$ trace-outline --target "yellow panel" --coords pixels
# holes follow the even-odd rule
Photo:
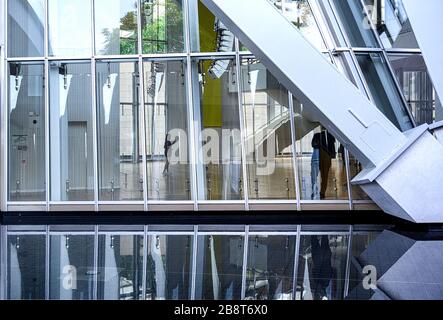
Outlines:
[[[222,98],[221,94],[222,90],[222,82],[220,79],[214,80],[207,76],[206,77],[206,82],[202,99],[202,119],[203,127],[222,127]],[[199,21],[200,43],[200,52],[213,52],[216,48],[216,33],[214,29],[215,16],[199,1]],[[203,65],[205,74],[210,67],[211,62],[206,60]]]

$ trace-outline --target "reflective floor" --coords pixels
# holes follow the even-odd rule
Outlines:
[[[404,231],[387,226],[256,226],[149,226],[14,226],[2,227],[1,248],[6,261],[2,270],[7,299],[104,300],[160,300],[205,299],[230,300],[235,299],[258,300],[331,300],[356,299],[443,299],[443,276],[439,270],[443,259],[443,234],[440,230],[427,233]]]

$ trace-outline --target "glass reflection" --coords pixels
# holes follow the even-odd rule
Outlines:
[[[93,300],[94,276],[94,235],[79,235],[68,234],[64,235],[50,235],[50,300]]]
[[[373,24],[385,48],[418,48],[418,44],[405,9],[401,0],[366,0],[364,1]]]
[[[248,263],[246,279],[246,299],[261,300],[292,300],[294,262],[296,237],[283,235],[275,236],[250,235],[248,249]]]
[[[350,153],[349,154],[349,165],[350,177],[351,181],[364,169],[359,161]],[[359,185],[353,185],[351,182],[352,194],[352,198],[355,200],[371,200],[369,196],[363,191]]]
[[[192,246],[192,241],[193,237],[190,235],[154,235],[148,237],[147,260],[146,299],[151,300],[185,300],[190,299],[190,295],[192,275],[191,268]]]
[[[356,54],[357,59],[366,81],[375,104],[384,115],[402,131],[406,131],[413,128],[412,121],[398,91],[391,73],[387,67],[387,63],[380,53],[369,53],[367,54]]]
[[[115,235],[107,234],[105,235],[99,235],[99,260],[98,264],[99,268],[98,275],[98,300],[136,300],[141,299],[142,295],[143,261],[143,236],[139,235]]]
[[[91,0],[78,0],[74,1],[62,0],[48,0],[49,48],[49,56],[91,56],[91,35],[92,31],[91,24]]]
[[[301,200],[348,200],[345,152],[344,147],[337,141],[333,135],[315,121],[311,121],[304,111],[303,105],[294,98],[293,104],[294,106],[296,137],[297,162],[300,184]]]
[[[95,0],[95,44],[96,54],[102,55],[137,54],[137,49],[138,30],[137,23],[137,16],[138,0]]]
[[[360,1],[350,0],[333,0],[334,7],[335,7],[346,34],[349,41],[349,45],[353,47],[372,47],[370,48],[378,47],[378,43],[371,27],[370,23],[365,15],[365,10]]]
[[[348,236],[342,235],[301,235],[298,269],[297,286],[297,300],[343,300],[345,276],[347,254]]]
[[[44,80],[44,64],[22,64],[11,63],[9,66],[9,159],[8,163],[9,189],[9,201],[44,201],[46,193],[45,188],[45,115]]]
[[[8,57],[44,57],[44,35],[45,13],[45,0],[7,0],[8,20]]]
[[[436,94],[424,60],[422,55],[418,54],[408,55],[394,54],[390,54],[389,59],[396,76],[398,82],[408,103],[411,112],[415,119],[417,125],[428,124],[432,124],[436,118],[435,104],[436,100]]]
[[[7,294],[9,300],[40,300],[45,299],[45,266],[46,244],[44,235],[8,235],[8,266],[7,270],[8,278]]]
[[[196,299],[213,300],[238,300],[241,298],[242,276],[244,237],[239,235],[235,236],[226,235],[198,236],[197,268],[196,277]]]
[[[142,46],[144,54],[157,53],[178,53],[184,51],[184,38],[183,15],[183,0],[152,0],[150,1],[142,0],[141,8],[142,10]]]
[[[367,290],[362,287],[363,279],[364,276],[362,268],[367,264],[361,258],[361,256],[370,246],[374,242],[381,232],[372,232],[370,233],[356,233],[352,235],[352,242],[350,260],[350,264],[349,287],[348,292],[347,299],[358,300],[369,300],[372,296],[374,292],[371,290]]]
[[[241,67],[242,91],[242,97],[245,125],[245,142],[249,187],[249,198],[254,199],[295,199],[295,182],[294,177],[290,114],[288,106],[288,92],[277,80],[261,63],[254,59],[244,59]]]
[[[148,187],[148,198],[154,200],[187,200],[191,199],[188,153],[188,130],[186,92],[186,68],[184,61],[144,61],[145,101],[145,112],[147,157]]]
[[[195,118],[201,122],[198,145],[198,165],[197,169],[198,187],[198,198],[202,200],[236,200],[243,199],[241,155],[241,141],[237,86],[235,78],[235,68],[232,60],[199,60],[193,66],[193,78],[200,86],[194,88],[194,97],[195,105],[199,107],[195,109]]]
[[[200,1],[191,1],[190,15],[191,27],[191,50],[194,52],[233,52],[235,44],[233,33],[228,30],[221,20],[214,16],[212,12]]]
[[[319,50],[323,50],[327,48],[323,40],[309,3],[307,0],[271,0],[274,4],[282,13],[300,32],[305,38]]]
[[[93,139],[91,73],[90,63],[79,63],[51,62],[49,71],[50,119],[50,135],[51,151],[50,155],[51,171],[51,200],[61,201],[93,200],[94,194]]]
[[[140,106],[139,99],[139,79],[138,62],[98,62],[97,67],[97,94],[99,142],[99,199],[112,201],[125,200],[143,200],[142,150],[139,111]]]

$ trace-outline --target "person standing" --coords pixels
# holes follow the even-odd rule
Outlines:
[[[168,133],[165,138],[164,149],[164,153],[166,160],[164,168],[163,173],[164,176],[168,174],[169,172],[169,152],[172,146],[178,141],[178,137],[177,136],[173,142],[170,141],[170,136]]]

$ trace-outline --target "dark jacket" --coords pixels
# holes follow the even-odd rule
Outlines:
[[[312,148],[317,149],[319,149],[328,153],[328,155],[332,158],[336,158],[335,139],[329,132],[323,131],[320,133],[316,133],[313,138],[312,141]]]

